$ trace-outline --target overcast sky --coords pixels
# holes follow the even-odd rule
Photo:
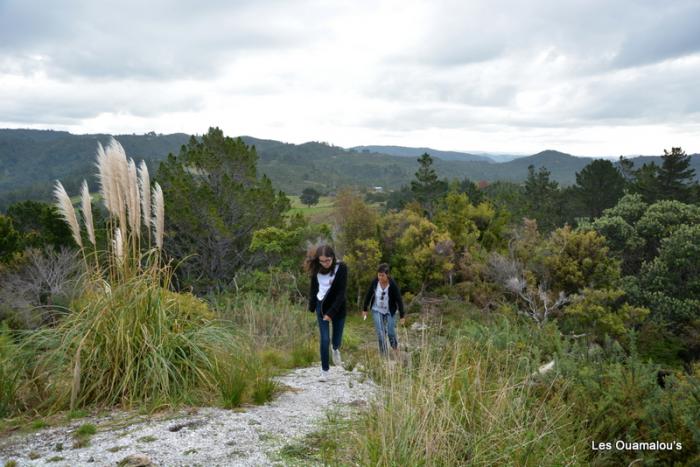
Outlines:
[[[386,144],[453,150],[532,153],[549,148],[584,156],[659,154],[672,146],[682,146],[688,153],[700,152],[700,0],[541,0],[379,1],[375,0],[199,1],[74,1],[0,0],[0,128],[56,128],[77,133],[203,133],[211,126],[220,126],[227,135],[246,135],[295,143],[317,140],[343,146]]]

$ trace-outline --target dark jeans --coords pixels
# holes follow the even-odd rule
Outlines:
[[[320,332],[320,349],[322,369],[328,372],[329,368],[329,347],[331,339],[330,332],[330,322],[323,320],[323,315],[321,311],[321,303],[318,303],[316,310],[316,315]],[[332,341],[333,349],[338,349],[341,347],[345,318],[336,318],[332,319],[333,326],[332,331]]]

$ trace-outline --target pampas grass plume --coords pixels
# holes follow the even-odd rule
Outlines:
[[[161,250],[163,246],[164,222],[164,199],[162,190],[159,184],[155,182],[153,190],[153,224],[156,246]]]
[[[81,197],[83,218],[86,228],[88,235],[89,240],[94,246],[96,243],[95,235],[91,205],[91,199],[88,187],[87,181],[84,179],[81,189]]]
[[[72,232],[75,241],[82,249],[82,241],[78,222],[74,208],[66,191],[60,181],[57,180],[54,191],[54,195],[57,200],[57,206],[60,213],[68,224]]]
[[[113,190],[113,200],[111,213],[118,217],[121,229],[125,231],[127,227],[126,206],[126,202],[128,194],[128,162],[123,148],[113,137],[105,150],[106,158],[110,166],[109,171],[111,189]]]
[[[114,239],[113,241],[114,253],[118,263],[122,262],[124,258],[124,246],[121,229],[117,227],[115,230]]]
[[[141,207],[144,227],[150,232],[151,198],[150,177],[145,161],[142,160],[139,166],[138,174],[139,176],[139,183],[141,198]]]
[[[140,229],[141,217],[140,208],[141,206],[139,194],[139,186],[136,166],[133,159],[129,159],[128,162],[127,199],[127,203],[129,218],[129,226],[138,239],[140,236]]]

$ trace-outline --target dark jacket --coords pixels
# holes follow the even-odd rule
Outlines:
[[[348,268],[344,263],[338,262],[338,269],[329,289],[322,302],[322,310],[324,315],[328,315],[332,319],[346,317],[346,295]],[[317,276],[315,273],[311,278],[308,311],[315,312],[318,300],[317,295],[319,289],[319,285]]]
[[[390,276],[388,290],[389,300],[389,311],[393,317],[398,309],[401,318],[404,318],[404,309],[400,289],[393,279]],[[369,311],[375,297],[375,292],[378,284],[378,280],[376,277],[372,282],[366,294],[363,306],[363,310]]]

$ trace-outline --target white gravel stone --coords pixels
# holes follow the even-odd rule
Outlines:
[[[296,370],[276,379],[289,388],[273,401],[263,406],[248,406],[239,411],[207,407],[151,416],[122,412],[116,412],[100,417],[88,417],[76,420],[65,426],[48,428],[29,434],[16,433],[0,441],[0,465],[13,458],[22,466],[91,466],[114,465],[131,455],[145,455],[154,465],[165,466],[264,466],[279,464],[275,455],[286,444],[297,441],[316,430],[328,411],[337,411],[343,415],[348,415],[359,406],[364,406],[376,395],[376,385],[362,373],[332,366],[329,382],[318,382],[319,366]],[[97,433],[91,437],[89,447],[73,449],[73,431],[85,423],[93,423],[97,428]],[[56,449],[61,442],[63,450]]]

